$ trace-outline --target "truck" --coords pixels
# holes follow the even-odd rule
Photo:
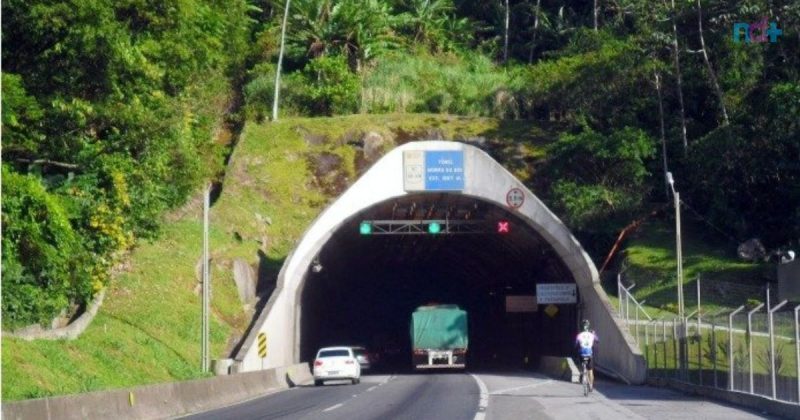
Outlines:
[[[466,365],[466,360],[468,345],[468,331],[467,312],[456,305],[431,304],[418,307],[412,314],[410,327],[412,350],[412,365],[414,369],[445,368],[465,369]]]

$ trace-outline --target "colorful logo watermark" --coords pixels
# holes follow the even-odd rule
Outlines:
[[[768,37],[770,43],[777,43],[777,38],[784,32],[778,28],[776,22],[768,22],[768,17],[764,17],[756,23],[749,24],[747,23],[734,23],[733,30],[733,43],[740,43],[742,32],[744,35],[744,43],[762,43],[767,42]]]

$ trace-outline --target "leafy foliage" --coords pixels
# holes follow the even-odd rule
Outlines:
[[[570,225],[580,229],[612,219],[620,215],[629,215],[635,213],[648,193],[646,161],[654,156],[655,150],[653,139],[640,129],[629,127],[605,135],[585,126],[578,134],[565,134],[553,145],[549,154],[551,178],[557,180],[553,186],[553,197],[557,206],[562,211]]]
[[[47,322],[60,312],[70,301],[85,299],[93,293],[90,275],[92,261],[79,236],[73,228],[65,210],[58,197],[48,193],[37,177],[22,175],[12,172],[5,164],[2,169],[4,193],[2,208],[4,230],[2,239],[3,253],[2,269],[3,283],[3,328],[19,326],[31,321]]]
[[[108,273],[121,251],[129,249],[138,237],[152,237],[157,233],[162,213],[183,203],[195,188],[222,168],[219,146],[209,140],[212,128],[220,119],[228,93],[225,78],[241,73],[247,51],[251,8],[243,0],[224,5],[201,0],[187,0],[168,6],[136,0],[114,2],[100,1],[11,1],[3,3],[3,84],[4,178],[14,181],[4,193],[3,210],[4,225],[21,229],[4,236],[3,267],[8,269],[8,283],[4,282],[4,327],[44,321],[71,303],[81,305],[109,281]],[[28,211],[48,215],[31,220],[26,219]],[[36,232],[35,225],[49,226],[47,232]]]

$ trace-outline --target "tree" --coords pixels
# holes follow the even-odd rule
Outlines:
[[[702,55],[708,72],[708,76],[712,83],[715,92],[718,98],[719,104],[723,119],[723,125],[729,125],[730,121],[728,115],[727,108],[725,104],[725,97],[718,81],[716,73],[710,61],[708,50],[705,42],[705,38],[703,28],[703,18],[701,0],[696,0],[697,10],[697,20],[698,34],[701,47],[700,51]]]

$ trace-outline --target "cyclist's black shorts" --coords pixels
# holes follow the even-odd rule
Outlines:
[[[593,368],[593,357],[591,356],[580,356],[581,358],[581,360],[586,360],[587,362],[587,368],[588,370],[592,370]]]

